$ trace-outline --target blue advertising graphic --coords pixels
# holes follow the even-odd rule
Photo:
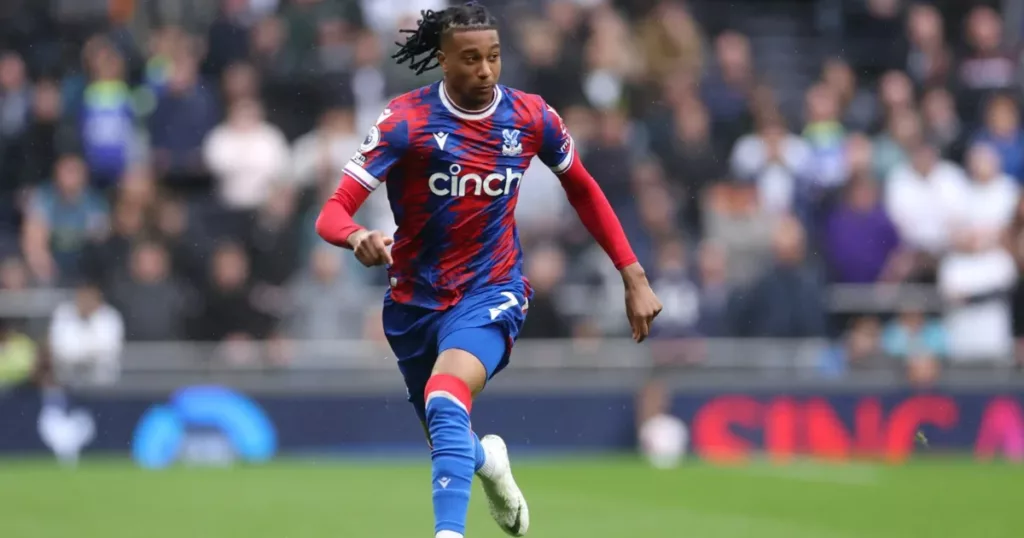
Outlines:
[[[207,386],[184,388],[173,394],[168,403],[151,407],[141,417],[132,439],[132,456],[139,465],[149,468],[162,468],[179,461],[208,464],[223,464],[240,459],[246,462],[261,462],[269,460],[275,453],[277,445],[277,435],[273,424],[258,404],[245,396],[224,387]]]

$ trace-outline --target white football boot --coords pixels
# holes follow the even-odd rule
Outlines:
[[[489,503],[492,516],[500,528],[510,536],[520,537],[526,535],[530,523],[528,506],[520,489],[513,478],[506,443],[497,435],[487,435],[480,440],[486,455],[486,464],[477,472]]]

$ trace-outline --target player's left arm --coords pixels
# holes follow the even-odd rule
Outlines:
[[[660,313],[662,306],[650,286],[645,273],[631,247],[619,220],[598,183],[582,164],[572,138],[559,115],[550,107],[545,105],[542,114],[543,139],[538,157],[557,174],[570,202],[588,231],[608,255],[622,276],[625,287],[626,308],[634,340],[641,342],[649,335],[651,322]]]

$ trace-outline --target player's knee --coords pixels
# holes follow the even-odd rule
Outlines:
[[[433,369],[431,380],[438,376],[449,376],[459,379],[469,388],[470,395],[474,396],[482,390],[487,380],[487,371],[482,361],[470,352],[460,349],[453,348],[444,350],[438,358]]]
[[[429,380],[424,390],[424,394],[428,431],[432,415],[436,415],[439,409],[462,409],[468,417],[472,407],[473,394],[469,385],[459,377],[447,374],[433,374]]]

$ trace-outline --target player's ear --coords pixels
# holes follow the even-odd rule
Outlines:
[[[439,49],[436,54],[437,61],[441,67],[444,74],[447,75],[448,67],[446,61],[446,56],[444,52]]]

